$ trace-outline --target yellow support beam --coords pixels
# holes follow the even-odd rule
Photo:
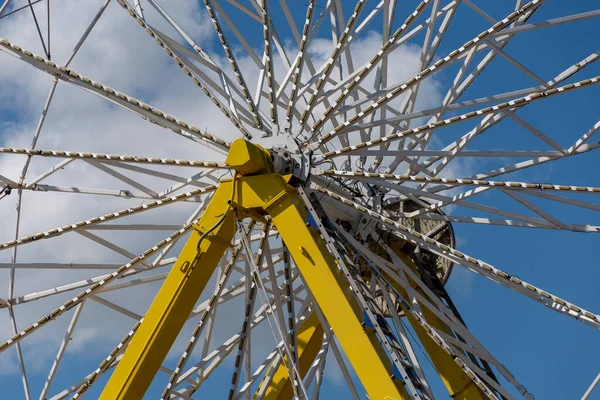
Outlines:
[[[228,204],[232,194],[232,184],[221,186],[216,192],[211,202],[188,240],[145,316],[143,321],[134,336],[101,395],[99,400],[129,400],[142,398],[188,317],[228,246],[235,235],[235,217]],[[197,246],[201,235],[209,230],[225,215],[227,214],[221,224],[201,242],[199,252]]]
[[[274,174],[270,153],[263,148],[238,139],[231,146],[227,161],[241,177],[222,181],[212,200],[182,251],[101,395],[99,400],[133,400],[142,398],[214,271],[225,251],[230,245],[236,231],[235,218],[262,220],[266,214],[270,215],[308,287],[330,325],[371,400],[405,400],[410,398],[401,381],[394,378],[391,362],[372,330],[364,327],[363,312],[316,229],[309,226],[307,210],[293,187],[287,183],[291,177]],[[428,335],[423,336],[417,323],[414,327],[433,359],[440,372],[451,385],[455,399],[480,399],[468,384],[459,387],[461,369],[448,361],[446,353],[437,351],[437,345],[430,346]],[[301,375],[305,374],[318,352],[323,333],[319,323],[310,316],[305,328],[299,330],[299,344],[301,348],[300,369]],[[287,399],[292,397],[291,384],[286,370],[277,371],[268,391],[268,399]],[[428,322],[435,324],[434,316],[428,316]]]
[[[386,353],[372,331],[363,327],[363,312],[336,264],[316,229],[308,225],[308,213],[299,196],[286,187],[283,178],[278,175],[272,175],[271,184],[265,179],[264,183],[274,192],[278,190],[280,194],[272,196],[271,200],[265,202],[264,208],[271,217],[307,285],[334,332],[338,340],[369,396],[373,400],[398,400],[410,398],[400,381],[394,379],[392,365]]]
[[[447,389],[451,397],[455,400],[484,400],[488,398],[474,382],[469,377],[454,361],[451,356],[447,353],[437,344],[433,340],[412,314],[405,311],[406,316],[418,337],[423,347],[429,356],[435,368]],[[442,321],[426,307],[421,304],[420,306],[424,318],[432,327],[449,335],[455,337],[454,332]],[[395,251],[403,262],[417,274],[419,274],[418,268],[411,259],[400,251]],[[388,281],[400,294],[405,299],[409,299],[407,292],[393,279],[388,276]],[[426,298],[428,297],[416,284],[410,277],[407,277],[410,285],[418,292]]]
[[[312,312],[302,323],[298,328],[296,334],[298,365],[299,373],[302,379],[304,378],[309,369],[319,352],[322,344],[324,331],[319,321],[316,313]],[[294,394],[291,380],[289,376],[288,367],[288,359],[286,355],[274,374],[269,386],[265,392],[264,400],[275,400],[292,399]]]

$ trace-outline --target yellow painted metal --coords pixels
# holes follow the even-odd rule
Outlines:
[[[393,377],[391,362],[371,329],[363,327],[363,312],[316,229],[308,225],[307,211],[295,190],[288,183],[290,177],[272,173],[270,154],[265,149],[239,139],[233,142],[226,161],[243,177],[222,181],[211,202],[181,253],[148,311],[143,321],[100,397],[101,400],[126,400],[141,399],[151,382],[179,332],[235,234],[235,219],[248,217],[258,220],[269,214],[282,237],[301,274],[369,395],[372,400],[398,400],[410,398],[402,383]],[[308,368],[318,351],[319,323],[311,322],[301,334],[307,340],[301,361],[301,371]],[[268,392],[277,398],[292,398],[288,379],[278,372]],[[428,346],[432,359],[441,359],[442,371],[461,370],[454,364],[446,363],[445,354],[437,354],[435,347]],[[197,249],[201,234],[211,231],[205,238]],[[459,397],[468,392],[456,392]],[[474,400],[480,397],[467,397]],[[428,336],[423,339],[426,344]]]
[[[316,229],[308,225],[307,211],[297,194],[290,195],[290,190],[285,188],[283,178],[273,175],[272,185],[264,181],[268,188],[275,189],[279,186],[279,190],[282,195],[278,195],[264,205],[264,209],[268,212],[282,237],[301,274],[327,320],[331,326],[339,342],[371,399],[397,400],[410,398],[400,381],[394,379],[391,363],[371,329],[363,327],[363,312],[350,290],[334,260],[326,248]]]
[[[235,221],[233,212],[229,210],[228,201],[231,197],[232,185],[225,185],[218,189],[198,224],[195,228],[146,314],[142,323],[138,329],[101,395],[100,400],[129,400],[142,398],[207,283],[235,233]],[[217,223],[225,212],[227,215],[221,224],[203,240],[198,251],[197,245],[202,233],[207,231]]]
[[[322,344],[324,331],[318,319],[317,313],[312,312],[296,330],[298,366],[300,376],[304,378],[309,369],[319,352]],[[266,400],[275,400],[292,399],[294,394],[291,380],[288,371],[288,358],[284,355],[284,361],[280,363],[263,398]]]
[[[410,313],[406,312],[407,317],[419,339],[423,347],[429,356],[439,375],[447,389],[451,397],[456,400],[483,400],[488,398],[481,390],[453,360],[450,355],[440,348],[427,333],[414,317]],[[451,336],[455,336],[452,330],[425,306],[421,305],[423,316],[429,325]],[[394,249],[396,253],[415,273],[419,273],[417,267],[411,259],[400,250]],[[394,287],[405,299],[409,298],[405,290],[394,279],[387,279]],[[426,298],[429,297],[408,277],[409,284],[422,295]]]
[[[258,145],[246,141],[240,138],[232,143],[226,161],[228,165],[236,170],[240,175],[245,176],[256,175],[256,174],[273,172],[271,157],[269,151]]]

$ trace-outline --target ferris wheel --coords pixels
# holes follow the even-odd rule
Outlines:
[[[600,210],[597,147],[600,53],[593,37],[600,29],[600,11],[544,0],[489,3],[470,0],[305,0],[211,0],[176,2],[109,0],[80,2],[3,0],[0,4],[0,100],[0,235],[0,280],[9,286],[0,302],[0,383],[0,397],[15,399],[186,399],[199,398],[256,399],[495,399],[588,397],[594,389],[600,316],[592,310],[599,299],[596,248]],[[563,370],[559,371],[539,362],[553,357]]]

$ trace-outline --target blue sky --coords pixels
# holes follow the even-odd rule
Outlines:
[[[600,349],[597,330],[554,312],[518,294],[456,266],[447,288],[470,329],[537,399],[575,399],[580,397],[599,371]],[[454,224],[459,249],[592,311],[600,311],[600,293],[597,288],[600,277],[595,249],[600,242],[595,234],[463,224]],[[544,79],[549,80],[565,68],[598,50],[596,38],[600,24],[596,18],[564,25],[520,34],[504,50]],[[533,104],[517,114],[564,146],[569,146],[598,120],[599,89],[591,87]],[[594,151],[582,155],[532,168],[501,179],[592,186],[600,186],[600,159]],[[26,144],[44,99],[20,96],[15,86],[4,82],[0,88],[0,145],[4,146],[15,141]],[[505,60],[498,57],[461,98],[466,100],[536,85],[536,83]],[[473,149],[529,149],[546,150],[548,146],[512,121],[505,120],[473,142]],[[53,383],[54,389],[68,386],[84,372],[92,371],[113,345],[110,341],[99,341],[83,355],[77,352],[67,355],[62,369]],[[490,26],[488,22],[463,4],[459,9],[438,51],[441,57]],[[529,21],[534,22],[590,10],[596,5],[592,2],[566,2],[548,0]],[[544,202],[544,209],[569,222],[599,224],[598,212]],[[20,399],[23,395],[19,376],[14,372],[0,375],[0,399]],[[221,398],[228,390],[231,370],[225,369],[213,376],[202,398]],[[458,165],[464,174],[489,170],[507,161],[475,159]],[[142,85],[134,85],[132,93],[149,102],[156,99],[163,108],[177,110],[168,99]],[[509,13],[514,2],[478,1],[478,5],[494,18],[499,19]],[[348,396],[347,389],[330,375],[324,386],[323,399]],[[518,211],[523,209],[506,196],[485,196],[486,204]],[[433,78],[442,90],[451,83],[457,68],[450,67]],[[451,141],[475,125],[471,122],[444,130],[444,140]],[[399,0],[395,29],[418,1]],[[600,62],[587,68],[565,83],[571,82],[600,74]],[[262,47],[262,32],[256,24],[255,30],[248,29],[246,39],[256,48]],[[302,27],[306,2],[295,2],[291,7],[297,26]],[[38,383],[44,380],[47,369],[29,368],[30,379]],[[445,390],[438,379],[429,374],[438,398],[446,398]],[[241,25],[248,20],[226,6],[233,21]],[[205,47],[217,50],[219,45],[214,36],[203,39]],[[159,372],[152,388],[162,388],[168,376]],[[57,330],[64,329],[70,317],[66,316],[55,324]],[[273,19],[284,17],[278,7],[272,7]],[[291,44],[291,32],[283,30],[279,34]],[[13,127],[23,127],[23,137],[15,137]],[[344,0],[346,18],[354,5]],[[97,386],[86,395],[95,399],[99,391]],[[115,14],[122,12],[116,3],[109,6]],[[419,34],[413,42],[418,45],[424,38]],[[0,33],[3,23],[11,22],[9,17],[0,21]],[[13,208],[12,204],[0,204],[0,208]],[[214,121],[201,120],[210,128]],[[328,359],[329,368],[335,365],[334,359]],[[32,388],[32,393],[39,393],[39,385]],[[134,21],[123,19],[123,23],[134,25]],[[1,53],[0,63],[9,57]],[[590,398],[600,399],[600,391]],[[141,33],[137,38],[148,41]],[[376,22],[370,29],[379,28]],[[164,55],[165,64],[171,61]]]

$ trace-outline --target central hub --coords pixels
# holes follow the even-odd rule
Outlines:
[[[260,138],[254,144],[243,139],[238,139],[233,142],[226,160],[227,164],[236,170],[240,175],[245,176],[269,173],[277,173],[283,175],[292,175],[298,180],[303,183],[307,181],[310,169],[310,158],[308,153],[304,153],[298,144],[292,138],[282,135]]]

